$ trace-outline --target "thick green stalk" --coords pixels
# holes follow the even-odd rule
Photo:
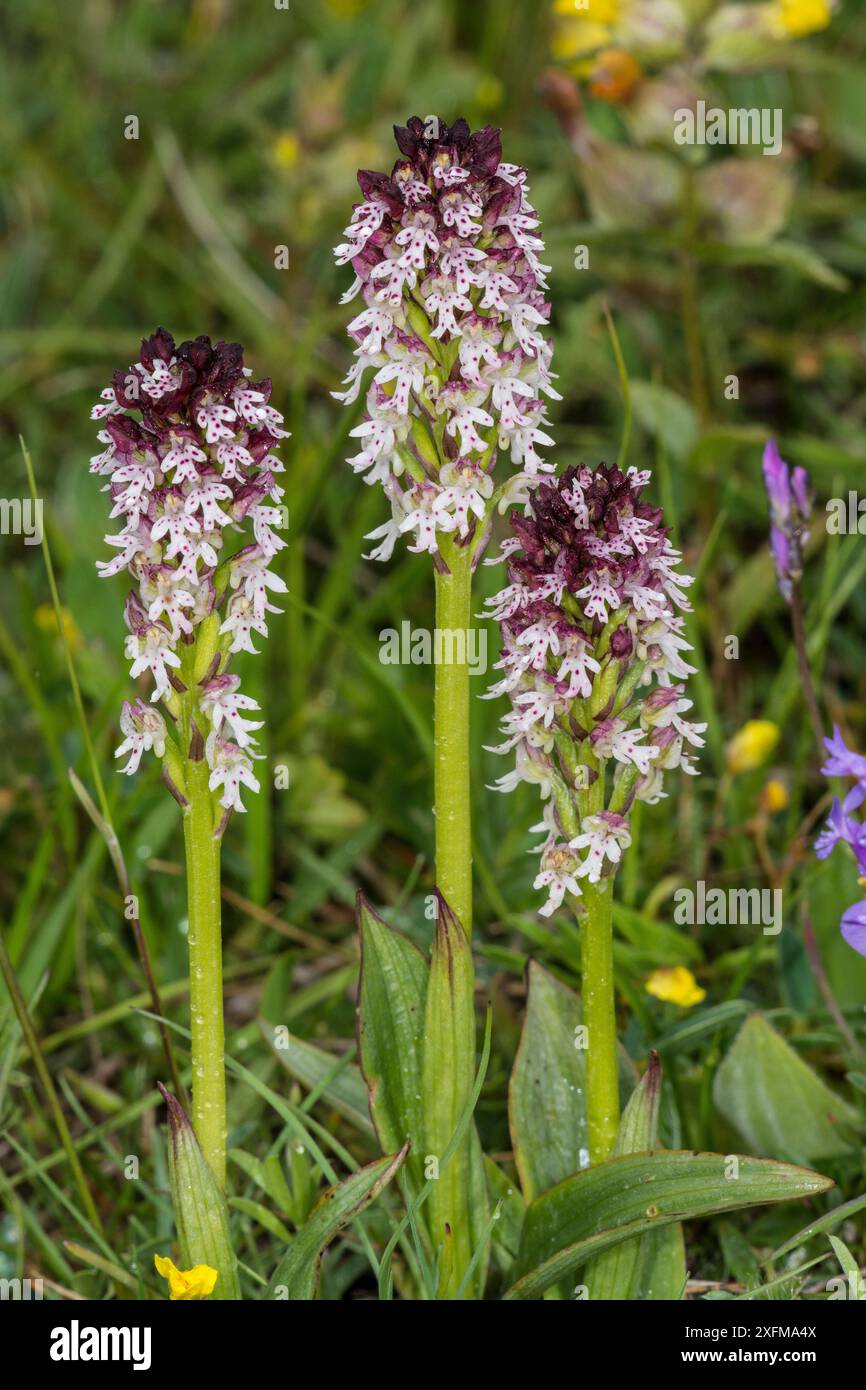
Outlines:
[[[582,998],[584,1023],[587,1029],[587,1115],[591,1163],[601,1162],[608,1156],[616,1139],[619,1117],[619,1105],[614,994],[612,923],[613,878],[602,878],[598,884],[585,884],[581,901],[586,912],[582,920]]]
[[[471,556],[468,548],[455,546],[443,535],[440,548],[451,573],[435,575],[437,642],[433,645],[440,658],[435,665],[434,724],[434,782],[436,885],[469,938],[472,930],[472,870],[470,780],[469,680],[468,648],[471,618]]]
[[[440,1157],[454,1133],[472,1087],[475,1065],[474,975],[471,951],[472,895],[469,659],[472,559],[469,547],[458,547],[445,535],[439,545],[449,573],[435,573],[436,603],[435,610],[434,785],[436,884],[446,906],[440,905],[427,1000],[422,1088],[426,1157]],[[426,1216],[439,1261],[438,1298],[452,1299],[463,1286],[479,1238],[478,1219],[485,1209],[483,1173],[479,1171],[478,1142],[473,1128],[436,1180]],[[478,1270],[463,1293],[479,1298],[484,1273]]]
[[[198,761],[188,760],[186,767],[186,795],[189,801],[184,813],[188,900],[188,929],[192,1065],[193,1118],[196,1138],[221,1190],[225,1185],[226,1151],[226,1096],[224,1050],[220,878],[220,841],[214,838],[214,809],[208,785],[208,765],[202,756]]]

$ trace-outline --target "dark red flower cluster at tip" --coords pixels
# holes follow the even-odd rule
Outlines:
[[[413,115],[404,127],[394,125],[395,142],[404,158],[396,160],[390,176],[377,171],[358,170],[358,182],[365,196],[377,195],[389,197],[402,206],[404,200],[402,188],[407,172],[407,161],[416,177],[427,180],[433,177],[437,162],[444,155],[449,163],[465,169],[476,178],[494,178],[501,162],[501,130],[489,126],[472,133],[465,118],[459,118],[451,125],[439,117],[422,118]]]
[[[413,115],[405,127],[394,126],[396,143],[405,157],[396,161],[390,175],[378,171],[358,170],[358,184],[366,200],[384,203],[389,217],[350,263],[362,281],[367,281],[371,267],[382,259],[383,249],[391,243],[393,224],[399,224],[407,208],[423,205],[424,211],[435,216],[445,235],[455,230],[464,236],[467,230],[456,225],[454,210],[468,191],[482,205],[476,215],[487,233],[497,226],[502,215],[521,207],[521,189],[501,174],[501,131],[491,126],[472,133],[466,120],[461,117],[450,126],[438,117],[421,118]]]
[[[639,501],[645,483],[623,473],[617,466],[601,464],[594,472],[585,467],[570,467],[557,479],[543,479],[529,500],[529,516],[514,512],[509,520],[522,552],[509,561],[511,579],[534,587],[541,572],[545,574],[554,566],[567,591],[574,594],[580,591],[598,568],[600,542],[615,547],[606,557],[614,563],[614,580],[619,584],[640,570],[648,570],[645,554],[615,543],[622,516],[647,523],[639,529],[657,545],[665,540],[661,509]],[[603,624],[599,616],[590,619],[593,631],[598,632]],[[575,511],[575,483],[583,504]]]
[[[171,333],[161,326],[150,336],[142,340],[139,361],[145,372],[116,370],[113,375],[113,399],[124,409],[140,410],[146,423],[149,416],[157,426],[168,416],[187,412],[192,414],[206,397],[218,397],[227,400],[241,379],[250,376],[244,367],[242,344],[219,341],[214,345],[206,334],[177,345]],[[265,403],[271,397],[272,383],[269,377],[255,383],[243,382],[249,389],[260,392]],[[272,434],[270,444],[275,446],[280,436]]]
[[[401,152],[422,170],[429,171],[436,156],[442,151],[457,154],[460,165],[479,177],[495,175],[501,161],[501,130],[490,125],[472,134],[465,118],[459,117],[451,127],[442,118],[435,118],[435,134],[430,133],[431,123],[413,115],[404,127],[394,126],[395,140]]]

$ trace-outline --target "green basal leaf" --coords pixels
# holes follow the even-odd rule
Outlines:
[[[419,951],[405,936],[388,926],[359,894],[357,912],[361,946],[361,963],[358,1027],[361,1072],[366,1084],[373,1123],[384,1151],[396,1151],[409,1139],[412,1143],[409,1168],[416,1181],[420,1181],[421,1077],[428,967]]]
[[[210,1299],[214,1301],[241,1299],[235,1255],[231,1245],[227,1203],[200,1148],[191,1125],[178,1101],[160,1086],[169,1114],[169,1174],[181,1264],[185,1270],[203,1264],[217,1270],[217,1281]]]
[[[717,1071],[714,1086],[714,1100],[719,1111],[755,1151],[770,1156],[809,1162],[850,1152],[852,1145],[839,1126],[857,1122],[857,1112],[830,1089],[759,1013],[747,1019]]]
[[[527,1210],[514,1280],[506,1299],[531,1299],[593,1257],[615,1247],[619,1243],[681,1221],[750,1206],[816,1195],[829,1189],[833,1181],[813,1171],[778,1162],[738,1156],[665,1150],[650,1154],[633,1154],[611,1159],[568,1178],[535,1200]]]
[[[403,1164],[409,1147],[405,1145],[398,1153],[384,1157],[360,1169],[324,1193],[306,1222],[294,1237],[275,1271],[267,1292],[267,1298],[294,1301],[309,1301],[314,1299],[322,1255],[329,1242],[375,1199]]]
[[[425,1212],[434,1250],[439,1252],[439,1298],[455,1298],[459,1289],[471,1300],[482,1296],[488,1258],[477,1259],[478,1248],[488,1242],[488,1199],[482,1152],[474,1124],[446,1164],[441,1159],[459,1124],[473,1088],[476,1069],[476,1027],[474,997],[474,975],[471,951],[464,929],[440,895],[427,991],[422,1079],[422,1149],[425,1177],[436,1177]],[[477,1261],[469,1279],[465,1277],[474,1256]]]

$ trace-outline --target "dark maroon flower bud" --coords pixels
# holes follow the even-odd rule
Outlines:
[[[610,641],[610,651],[615,658],[620,659],[630,656],[633,647],[633,636],[626,626],[620,626],[612,633]]]

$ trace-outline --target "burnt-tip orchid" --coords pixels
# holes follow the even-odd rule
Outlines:
[[[695,776],[691,749],[702,747],[705,725],[690,722],[683,683],[692,672],[681,612],[690,608],[684,591],[693,581],[677,571],[681,556],[668,539],[659,510],[640,500],[651,474],[601,465],[597,470],[570,467],[559,479],[544,481],[530,499],[527,516],[512,514],[513,535],[502,544],[510,582],[488,605],[500,625],[505,648],[498,664],[504,676],[488,693],[488,699],[507,693],[512,707],[501,722],[505,740],[495,751],[515,754],[515,768],[497,781],[498,790],[508,792],[522,781],[536,784],[544,802],[540,871],[535,886],[549,891],[542,913],[549,916],[568,895],[581,897],[583,880],[593,884],[614,873],[630,840],[628,813],[634,799],[655,803],[664,796],[664,773],[677,768]]]
[[[124,737],[116,756],[130,756],[122,771],[135,773],[145,751],[164,757],[167,724],[154,703],[161,700],[174,723],[194,677],[191,716],[210,769],[210,790],[219,791],[222,809],[243,811],[240,784],[259,790],[252,768],[254,731],[262,725],[241,713],[257,709],[256,701],[239,693],[239,678],[226,670],[235,652],[256,650],[252,634],[267,635],[267,614],[280,612],[268,595],[285,592],[285,582],[268,567],[285,543],[274,528],[281,526],[283,490],[276,477],[284,467],[274,451],[286,434],[282,415],[270,404],[271,381],[253,381],[239,345],[200,338],[178,344],[162,327],[142,342],[139,358],[127,371],[118,371],[91,414],[99,423],[103,451],[91,460],[91,471],[107,480],[112,519],[120,519],[121,531],[105,536],[116,556],[97,565],[102,578],[128,571],[135,582],[124,606],[131,677],[151,676],[150,701],[125,702],[120,721]],[[167,767],[166,774],[173,791],[183,797]]]
[[[357,357],[337,398],[348,405],[364,390],[365,417],[350,433],[361,445],[349,462],[368,484],[381,483],[391,506],[391,518],[367,536],[377,542],[370,558],[388,559],[400,535],[411,534],[410,550],[438,555],[440,535],[447,532],[461,545],[484,539],[486,523],[497,501],[521,501],[551,465],[537,450],[553,442],[548,432],[544,397],[560,399],[552,384],[545,273],[537,216],[527,196],[526,170],[501,158],[500,132],[488,126],[472,134],[463,118],[450,126],[438,117],[414,118],[394,131],[400,155],[389,174],[361,170],[357,176],[364,200],[356,206],[336,253],[338,264],[351,264],[356,277],[342,302],[361,296],[364,306],[348,325]],[[508,451],[519,472],[495,492],[493,476],[498,450]]]

